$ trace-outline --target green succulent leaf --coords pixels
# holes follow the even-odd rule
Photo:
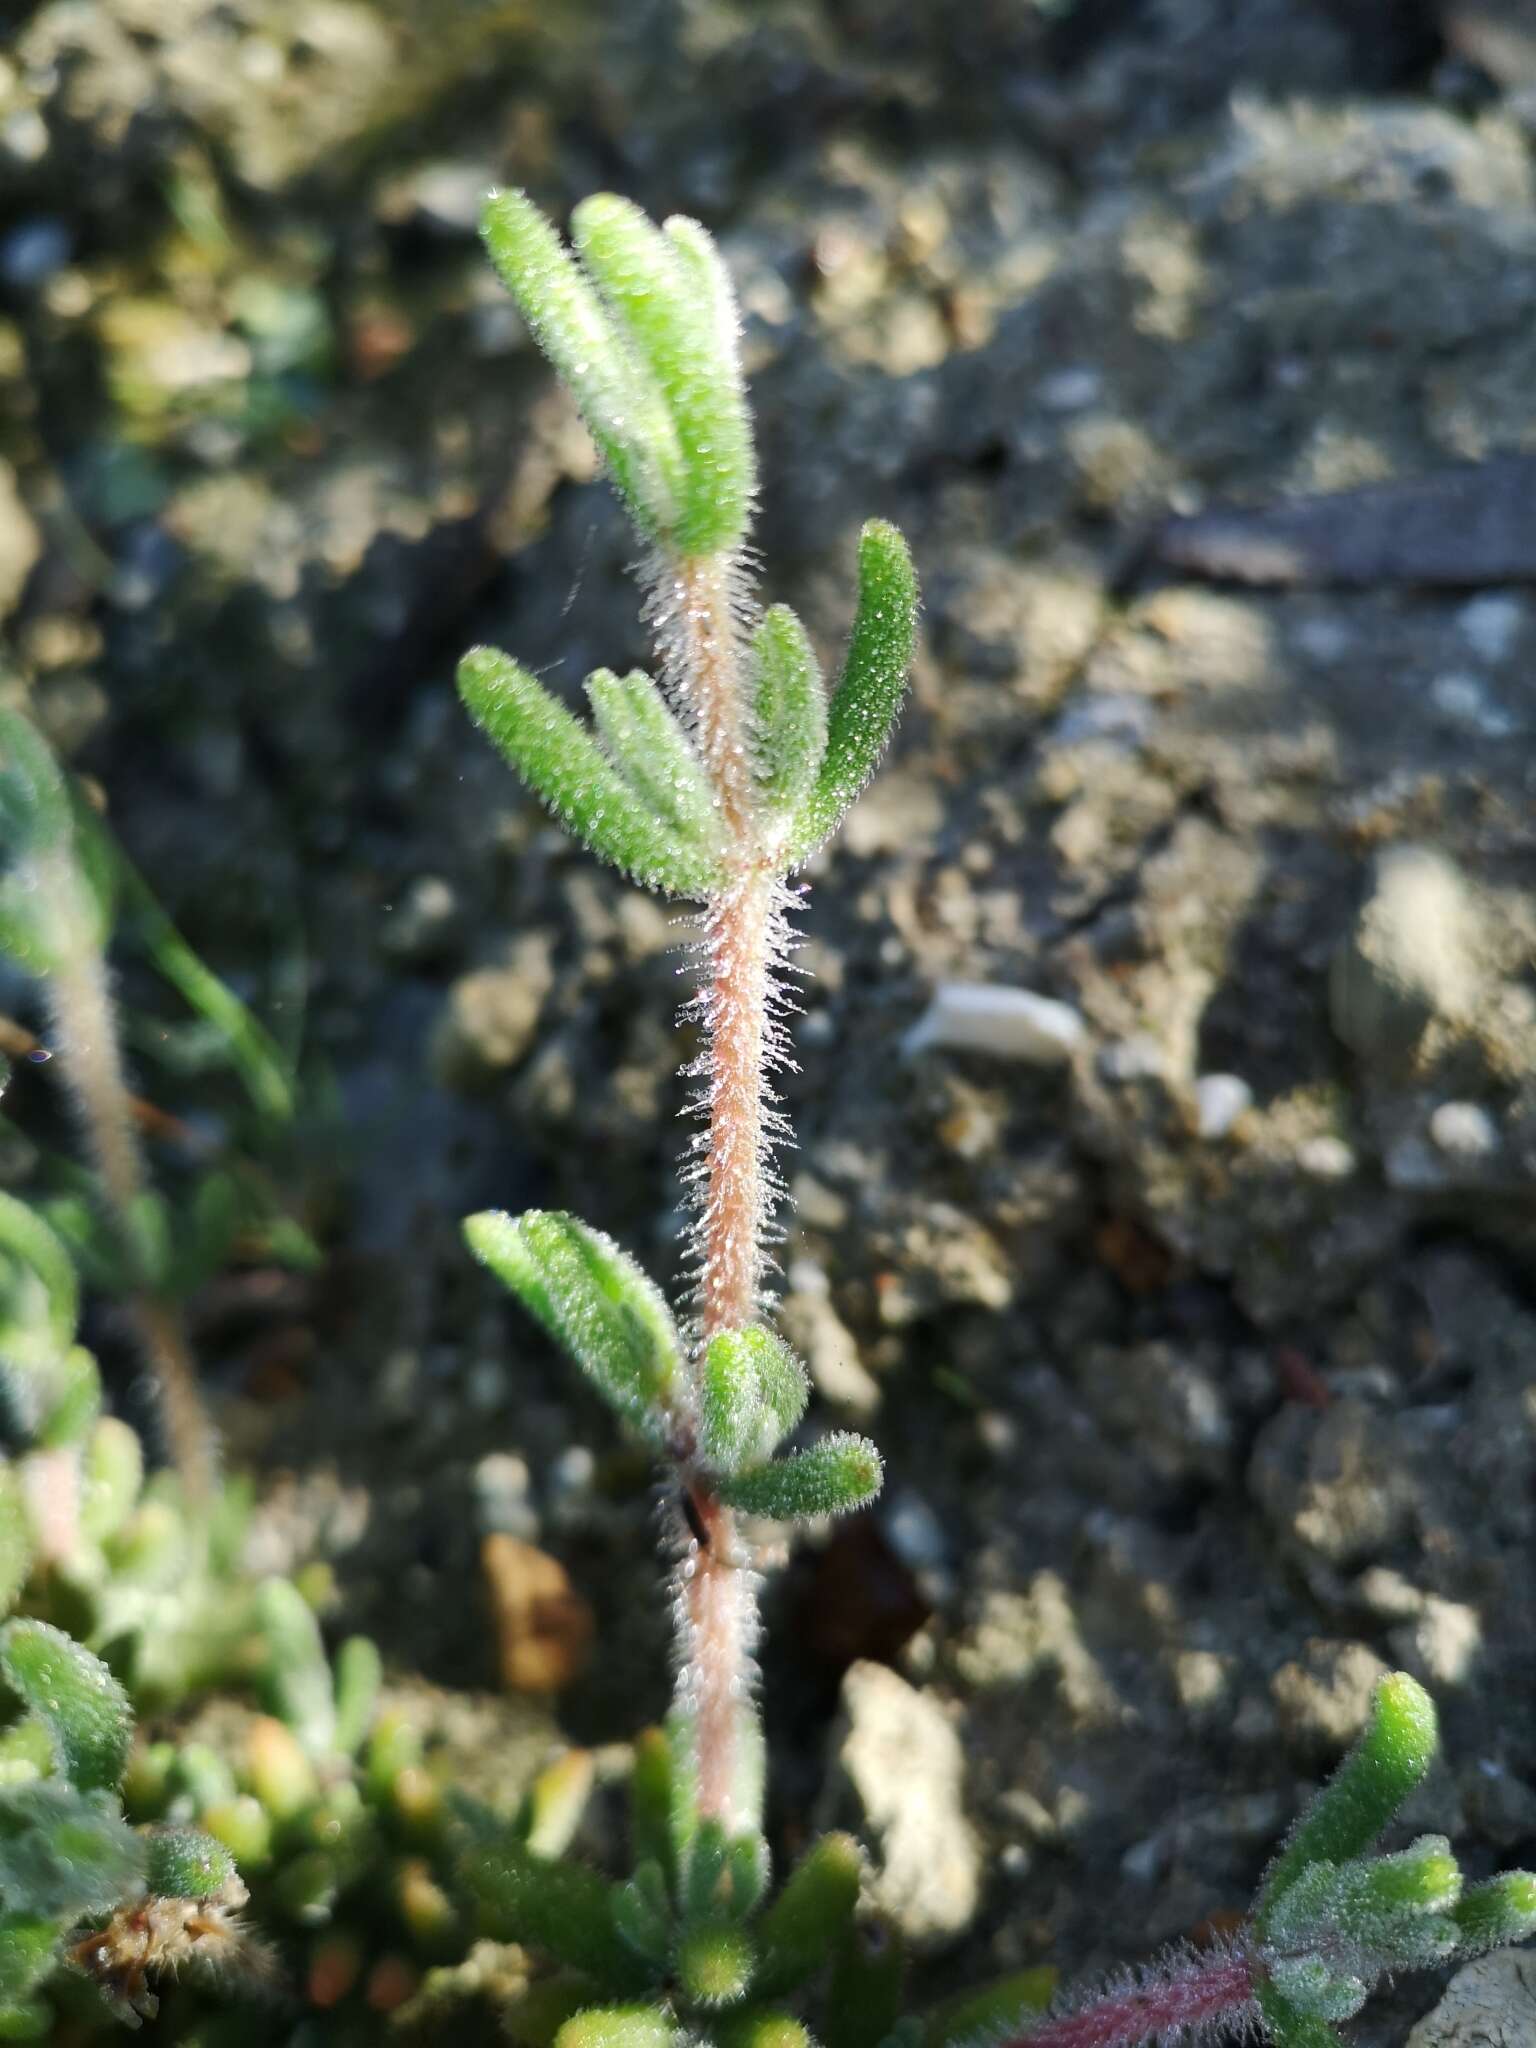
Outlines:
[[[697,223],[674,217],[659,231],[637,207],[614,194],[597,194],[578,205],[572,219],[572,239],[584,265],[666,402],[681,457],[677,511],[664,536],[670,548],[685,557],[734,549],[746,532],[756,481],[751,432],[737,349],[737,321],[729,280],[708,235]]]
[[[792,1872],[757,1927],[760,1959],[754,1982],[754,1995],[776,1998],[800,1986],[826,1962],[852,1923],[860,1889],[862,1862],[857,1844],[847,1834],[835,1833],[822,1837]]]
[[[667,1731],[653,1726],[636,1737],[629,1798],[632,1860],[637,1870],[643,1862],[654,1861],[662,1870],[670,1887],[677,1869],[673,1824],[673,1771],[671,1743]]]
[[[638,1863],[629,1881],[618,1886],[612,1896],[613,1921],[620,1935],[641,1958],[659,1968],[664,1968],[670,1955],[673,1934],[671,1901],[666,1875],[660,1863],[649,1859]]]
[[[727,1861],[727,1906],[732,1918],[745,1922],[755,1914],[765,1895],[771,1873],[771,1861],[766,1838],[755,1828],[734,1837],[730,1843]]]
[[[804,2024],[790,2013],[772,2008],[749,2006],[721,2015],[714,2027],[713,2034],[719,2048],[817,2048]],[[841,2048],[829,2041],[828,2048]]]
[[[0,1251],[29,1271],[41,1284],[46,1305],[47,1327],[54,1346],[61,1355],[73,1345],[79,1310],[79,1288],[75,1268],[64,1245],[34,1207],[7,1193],[0,1192]]]
[[[143,1448],[137,1433],[121,1419],[107,1415],[96,1422],[84,1447],[81,1472],[80,1527],[89,1542],[104,1543],[122,1528],[139,1499],[144,1479]]]
[[[1059,1972],[1051,1966],[1038,1966],[1001,1977],[950,2000],[929,2015],[924,2028],[924,2048],[961,2048],[964,2043],[996,2040],[1025,2031],[1030,2019],[1048,2010],[1059,1983]],[[878,2048],[878,2044],[829,2039],[829,2048]],[[895,1935],[887,1934],[887,1943],[895,1944]]]
[[[694,836],[654,810],[615,767],[582,724],[527,671],[495,649],[481,647],[468,652],[458,669],[458,689],[474,720],[532,790],[591,851],[643,885],[685,897],[704,898],[722,879],[715,843],[718,829],[711,816],[708,835]]]
[[[802,623],[790,608],[780,604],[767,610],[754,633],[751,650],[752,744],[758,786],[770,807],[789,821],[798,816],[815,787],[827,746],[828,714],[826,690],[818,662]]]
[[[7,1462],[0,1465],[0,1614],[9,1613],[30,1574],[35,1547],[24,1490],[15,1466]]]
[[[719,859],[721,830],[711,787],[695,748],[652,680],[640,670],[621,677],[600,668],[586,682],[598,734],[613,766],[651,813]]]
[[[880,2048],[900,2020],[905,1969],[905,1945],[898,1931],[881,1919],[849,1920],[835,1946],[824,2011],[824,2029],[828,2048]],[[1018,2029],[1016,2018],[991,2024],[987,2038],[995,2041]]]
[[[469,1891],[486,1910],[492,1932],[531,1947],[609,1987],[638,1989],[655,1980],[658,1970],[638,1954],[618,1928],[614,1908],[615,1888],[593,1871],[572,1861],[544,1859],[533,1854],[511,1829],[472,1843],[461,1860],[461,1875]]]
[[[687,1930],[678,1943],[675,1966],[680,1987],[691,2002],[711,2009],[735,2004],[745,1996],[753,1978],[756,1956],[751,1940],[742,1927],[729,1921],[711,1925],[702,1923]]]
[[[23,1910],[9,1910],[0,1914],[0,2039],[17,2040],[41,2039],[53,2026],[53,2014],[45,2003],[29,1995],[51,1973],[62,1932],[56,1920]]]
[[[377,1645],[368,1637],[354,1636],[344,1641],[336,1654],[334,1686],[335,1714],[334,1747],[339,1754],[353,1756],[360,1751],[373,1724],[383,1682],[383,1664]]]
[[[200,1812],[207,1808],[236,1798],[236,1781],[230,1762],[208,1743],[199,1741],[184,1741],[173,1749],[168,1780],[176,1793],[185,1793],[192,1808]],[[313,1774],[309,1771],[306,1784],[313,1786]],[[292,1738],[283,1730],[285,1739],[291,1744]]]
[[[550,1857],[562,1855],[575,1837],[587,1808],[596,1772],[591,1754],[583,1749],[569,1749],[540,1772],[530,1786],[519,1817],[526,1843],[535,1854]]]
[[[0,709],[0,947],[29,972],[47,976],[75,951],[99,949],[109,928],[111,910],[77,844],[74,813],[68,783],[44,738],[23,714]]]
[[[1304,1814],[1269,1871],[1260,1894],[1257,1915],[1261,1932],[1267,1932],[1272,1912],[1301,1874],[1318,1862],[1346,1863],[1366,1852],[1426,1774],[1438,1749],[1438,1724],[1432,1700],[1414,1680],[1401,1672],[1384,1677],[1375,1690],[1369,1723],[1356,1744]]]
[[[247,1731],[243,1761],[243,1777],[267,1813],[278,1822],[292,1820],[316,1802],[320,1788],[315,1766],[293,1730],[276,1716],[262,1716]],[[198,1744],[205,1788],[212,1792],[216,1768],[223,1766],[218,1776],[228,1788],[223,1797],[233,1796],[234,1782],[221,1758]]]
[[[1458,1933],[1460,1952],[1470,1957],[1499,1947],[1521,1943],[1536,1933],[1536,1875],[1523,1871],[1508,1872],[1466,1889],[1450,1913]]]
[[[142,1837],[145,1853],[145,1875],[150,1893],[157,1896],[185,1899],[207,1899],[223,1891],[236,1877],[236,1865],[227,1847],[200,1828],[174,1826],[146,1830]]]
[[[899,531],[883,521],[870,521],[863,529],[859,545],[859,595],[848,649],[840,680],[829,707],[827,743],[816,781],[791,838],[792,864],[802,863],[827,839],[872,775],[889,740],[904,695],[915,644],[918,589],[909,551]]]
[[[1277,1959],[1271,1967],[1271,1980],[1274,1987],[1297,2012],[1321,2021],[1338,2022],[1354,2016],[1366,2002],[1368,1987],[1361,1979],[1347,1973],[1335,1973],[1319,1956]]]
[[[1338,1903],[1347,1931],[1357,1926],[1363,1930],[1378,1922],[1406,1915],[1444,1913],[1458,1902],[1463,1886],[1462,1874],[1447,1837],[1427,1834],[1395,1854],[1360,1860],[1345,1866],[1339,1873]]]
[[[76,1918],[109,1912],[142,1888],[146,1859],[142,1839],[124,1822],[117,1797],[104,1792],[83,1792],[54,1777],[0,1789],[0,1894],[8,1906],[32,1914]]]
[[[660,2006],[638,2005],[593,2007],[574,2015],[561,2026],[554,2039],[554,2048],[678,2048],[685,2037]]]
[[[660,383],[619,331],[601,297],[543,213],[519,190],[491,194],[482,212],[481,233],[494,266],[517,303],[534,338],[575,397],[584,420],[638,526],[655,540],[664,540],[677,526],[686,497],[683,451]]]
[[[809,1396],[805,1371],[783,1340],[759,1325],[719,1333],[710,1340],[703,1361],[699,1448],[711,1467],[723,1473],[736,1473],[768,1457],[801,1420]]]
[[[722,1904],[729,1843],[724,1826],[716,1819],[706,1818],[699,1821],[691,1842],[680,1892],[681,1912],[686,1923],[706,1922],[717,1918]]]
[[[199,1817],[204,1829],[228,1850],[240,1868],[250,1872],[265,1869],[272,1860],[273,1828],[271,1819],[257,1798],[249,1794],[239,1794],[199,1810]]]
[[[79,1791],[114,1790],[121,1781],[133,1732],[133,1717],[127,1695],[103,1662],[51,1624],[31,1619],[13,1619],[0,1630],[0,1670],[13,1691],[51,1733],[59,1774]]]
[[[65,1352],[50,1379],[49,1393],[50,1405],[38,1431],[39,1447],[50,1449],[68,1447],[78,1444],[99,1416],[102,1399],[100,1374],[94,1357],[80,1345],[73,1345]]]
[[[1270,2048],[1339,2048],[1339,2036],[1327,2021],[1299,2008],[1273,1983],[1261,1983],[1256,1987],[1255,1996],[1262,2015]]]
[[[1332,1935],[1340,1935],[1368,1950],[1392,1945],[1402,1922],[1448,1913],[1461,1895],[1461,1873],[1445,1837],[1425,1836],[1395,1855],[1356,1859],[1342,1866],[1320,1861],[1301,1873],[1271,1910],[1267,1928],[1272,1938],[1287,1949],[1323,1947]]]
[[[802,1520],[824,1515],[852,1512],[868,1504],[878,1494],[884,1475],[879,1451],[870,1441],[851,1432],[834,1432],[804,1451],[721,1478],[717,1484],[722,1500],[745,1512],[777,1520]]]
[[[680,1370],[681,1344],[661,1293],[613,1241],[563,1212],[528,1211],[517,1217],[489,1210],[467,1219],[463,1229],[470,1248],[568,1352],[607,1401],[641,1433],[657,1443],[666,1436]]]
[[[337,1722],[335,1695],[319,1623],[313,1609],[290,1580],[272,1576],[261,1584],[255,1596],[255,1620],[266,1649],[259,1675],[260,1690],[267,1709],[292,1732],[307,1755],[316,1762],[332,1754],[336,1746]]]

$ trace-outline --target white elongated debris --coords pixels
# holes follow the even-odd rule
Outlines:
[[[973,983],[940,983],[922,1017],[904,1034],[903,1049],[909,1055],[935,1047],[979,1052],[1010,1060],[1044,1066],[1064,1064],[1087,1037],[1087,1027],[1080,1013],[1071,1005],[1021,989]]]

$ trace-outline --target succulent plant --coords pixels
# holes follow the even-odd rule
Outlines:
[[[90,1979],[112,2012],[133,2025],[158,2010],[154,1982],[163,1973],[244,1966],[255,1953],[237,1916],[247,1897],[229,1852],[207,1833],[191,1828],[134,1828],[125,1817],[120,1789],[134,1732],[128,1697],[99,1659],[44,1621],[20,1618],[0,1628],[0,1679],[18,1714],[0,1733],[0,2039],[43,2039],[51,2035],[56,2013],[44,1987],[72,1968]]]

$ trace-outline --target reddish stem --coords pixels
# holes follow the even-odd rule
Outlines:
[[[1225,2017],[1246,2022],[1251,2015],[1255,1991],[1255,1965],[1250,1957],[1233,1953],[1222,1953],[1180,1964],[1177,1973],[1107,1994],[1074,2012],[1058,2015],[1001,2044],[999,2048],[1137,2048],[1137,2044],[1182,2037],[1182,2032]]]
[[[699,1341],[752,1324],[758,1313],[767,1194],[765,1077],[774,882],[763,866],[741,689],[738,627],[732,607],[730,565],[713,559],[681,562],[659,610],[670,622],[673,681],[689,712],[701,756],[712,778],[737,877],[707,910],[709,973],[702,1006],[709,1041],[700,1223]],[[695,1529],[682,1584],[685,1656],[680,1696],[693,1715],[700,1811],[734,1830],[755,1817],[742,1813],[741,1734],[750,1694],[757,1620],[755,1592],[733,1514],[696,1471],[689,1479]]]

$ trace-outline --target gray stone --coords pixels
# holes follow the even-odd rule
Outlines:
[[[1415,2026],[1405,2048],[1529,2048],[1536,2035],[1536,1955],[1527,1950],[1504,1950],[1477,1960],[1458,1972],[1435,2008]]]

